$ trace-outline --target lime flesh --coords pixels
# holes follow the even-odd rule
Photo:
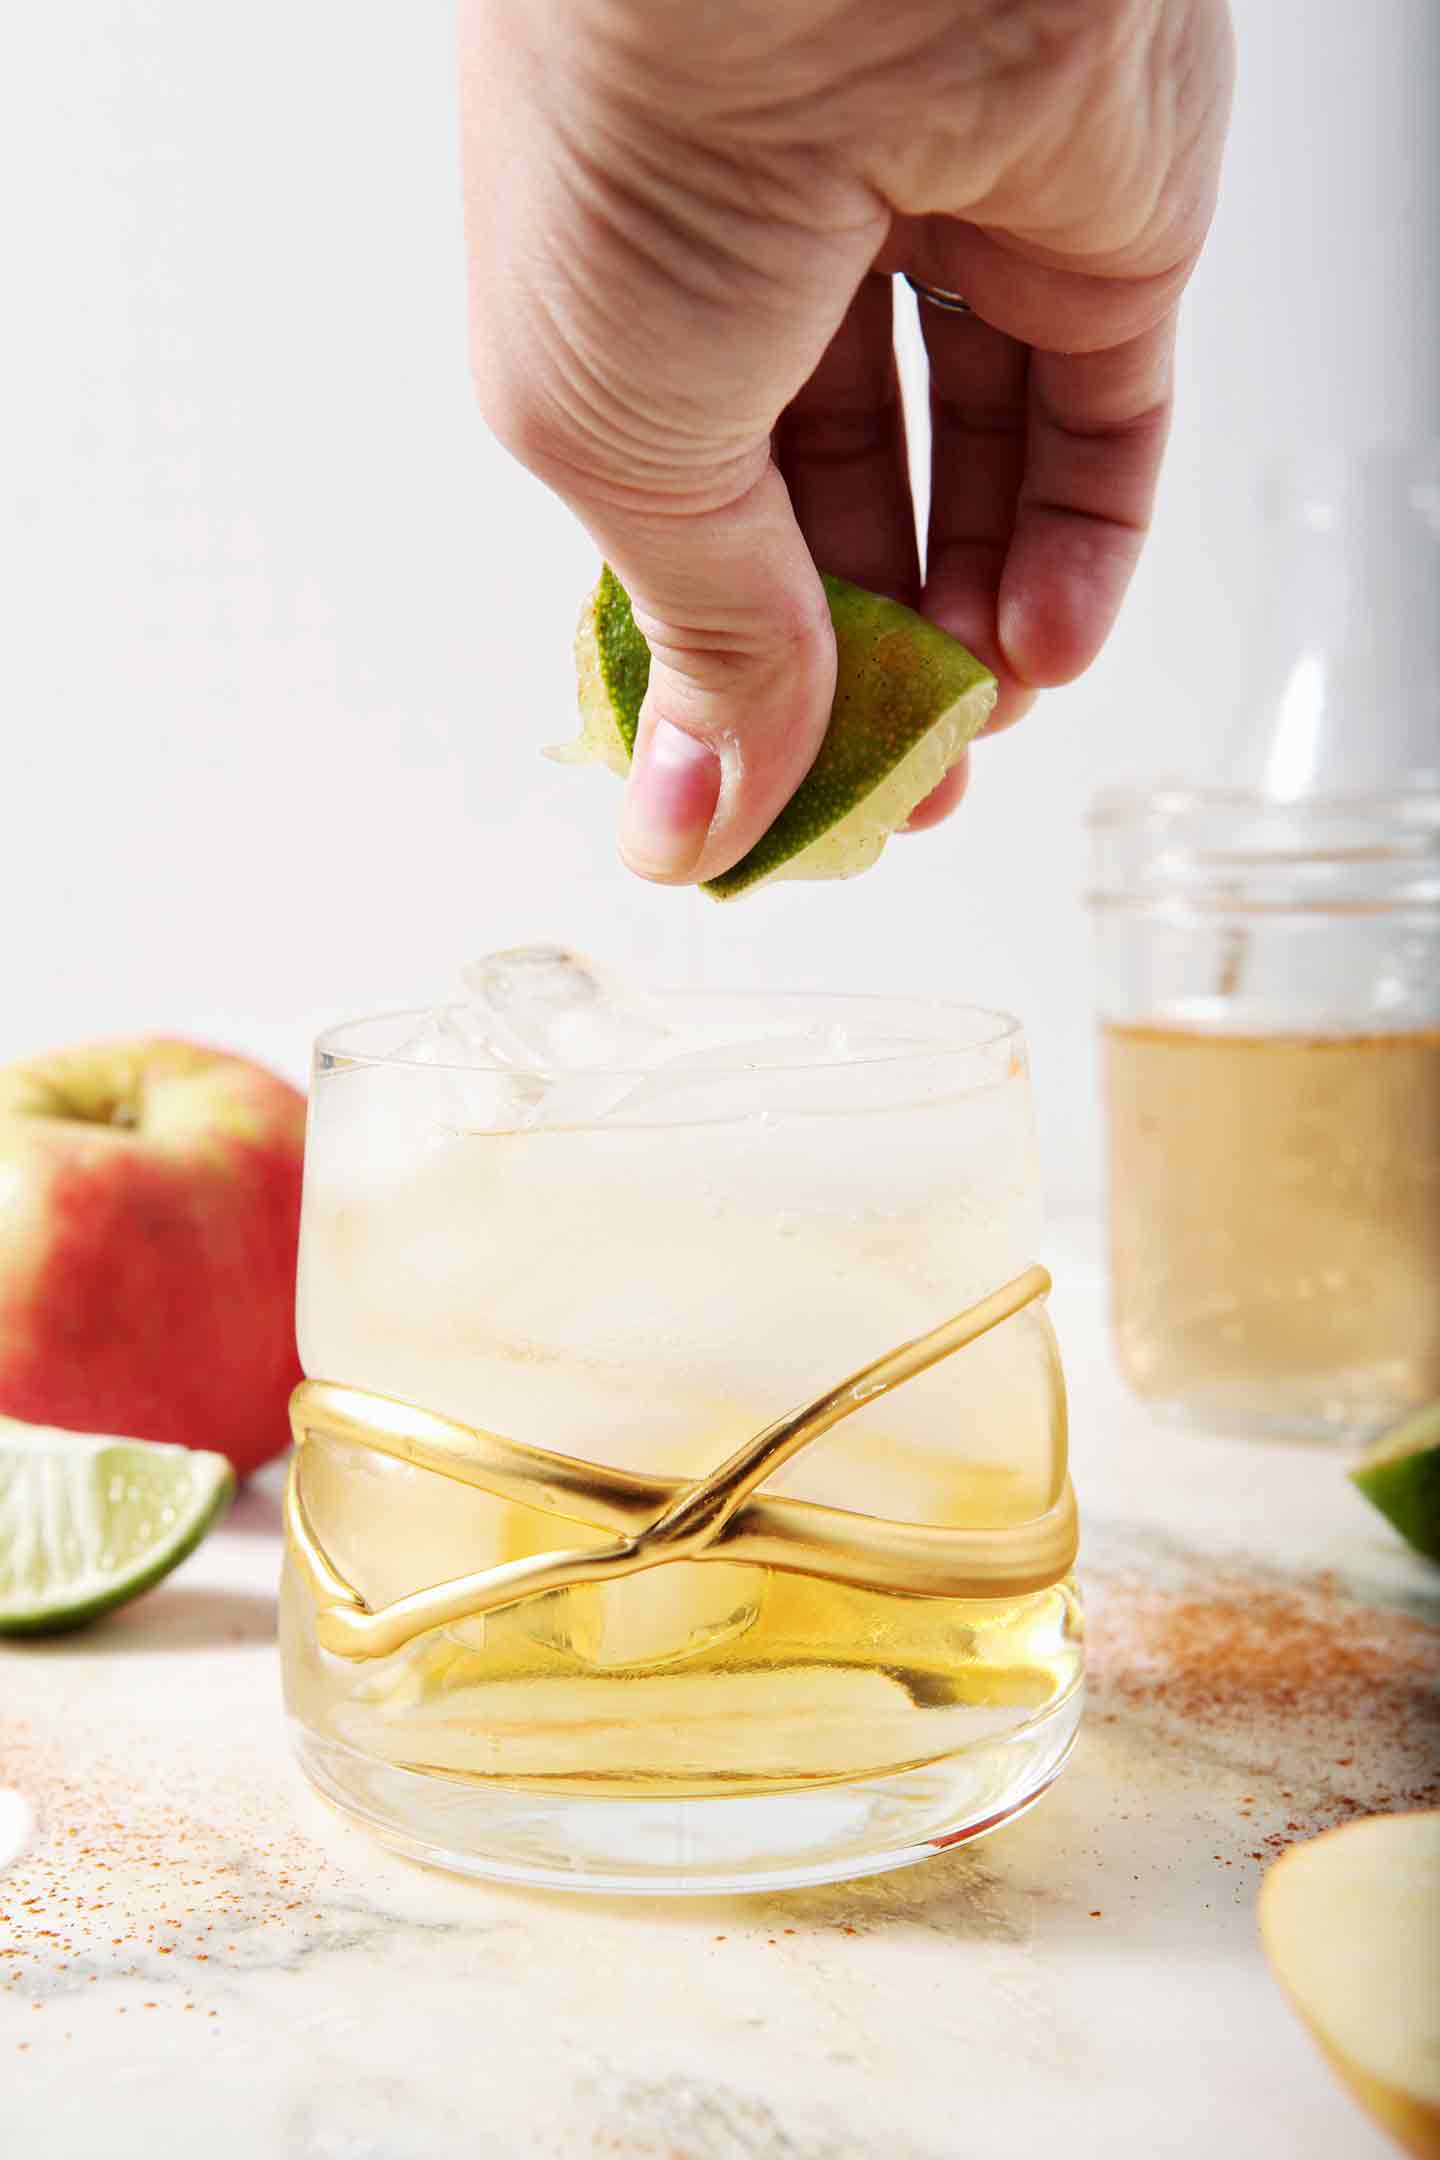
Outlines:
[[[1373,1443],[1350,1473],[1355,1485],[1418,1552],[1440,1562],[1440,1404],[1433,1404]]]
[[[874,863],[888,838],[942,779],[993,709],[997,688],[993,674],[955,639],[901,604],[828,575],[823,579],[837,645],[837,681],[829,724],[816,759],[794,795],[744,858],[704,887],[721,900],[778,878],[821,879],[853,876]],[[598,761],[622,776],[630,761],[651,658],[622,585],[607,565],[583,612],[575,646],[582,730],[576,741],[551,753],[567,761]]]
[[[77,1627],[140,1594],[168,1574],[202,1539],[234,1494],[235,1475],[226,1457],[206,1451],[31,1425],[0,1417],[0,1634],[45,1633]]]

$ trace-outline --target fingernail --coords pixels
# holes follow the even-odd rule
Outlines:
[[[631,867],[650,876],[678,877],[693,869],[700,856],[719,797],[721,774],[720,760],[707,745],[661,718],[639,748],[629,776],[620,827],[620,850]]]

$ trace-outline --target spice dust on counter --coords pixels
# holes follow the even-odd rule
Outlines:
[[[1234,1850],[1214,1854],[1223,1867],[1244,1859],[1267,1864],[1289,1845],[1355,1816],[1440,1805],[1440,1628],[1403,1611],[1380,1609],[1356,1599],[1331,1575],[1286,1582],[1219,1573],[1171,1588],[1121,1574],[1093,1583],[1089,1592],[1090,1716],[1102,1724],[1142,1728],[1154,1748],[1213,1777]]]
[[[268,1963],[267,1931],[283,1927],[291,1942],[349,1940],[358,1928],[344,1873],[303,1831],[278,1828],[288,1817],[271,1799],[217,1775],[203,1781],[179,1772],[160,1785],[110,1756],[69,1749],[67,1763],[22,1724],[0,1721],[0,1779],[25,1795],[36,1820],[28,1845],[0,1876],[0,1994],[45,2008],[47,2000],[82,1985],[124,1981],[116,2011],[206,2007],[226,1969]],[[166,1995],[157,2003],[153,1983],[164,1979]]]

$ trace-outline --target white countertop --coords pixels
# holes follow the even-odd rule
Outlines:
[[[1359,1810],[1440,1799],[1436,1783],[1438,1573],[1411,1557],[1350,1490],[1333,1449],[1190,1435],[1159,1425],[1122,1395],[1107,1366],[1092,1242],[1078,1236],[1052,1240],[1057,1319],[1070,1377],[1093,1647],[1091,1708],[1073,1766],[1035,1812],[977,1845],[861,1884],[761,1898],[648,1903],[524,1893],[429,1873],[380,1849],[313,1798],[287,1759],[274,1639],[278,1475],[252,1485],[221,1530],[159,1590],[85,1634],[0,1652],[0,1778],[37,1816],[28,1846],[0,1875],[0,2147],[53,2160],[433,2160],[592,2155],[677,2160],[1039,2160],[1383,2159],[1392,2149],[1335,2083],[1272,1983],[1256,1945],[1254,1895],[1263,1864],[1288,1841]],[[0,1798],[0,1858],[20,1811]]]

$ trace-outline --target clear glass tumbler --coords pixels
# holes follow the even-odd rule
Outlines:
[[[522,1076],[409,1058],[416,1014],[339,1026],[317,1045],[305,1178],[298,1318],[306,1382],[297,1393],[281,1627],[287,1699],[304,1768],[331,1799],[415,1857],[482,1875],[575,1888],[676,1892],[815,1882],[894,1867],[992,1827],[1032,1802],[1064,1764],[1081,1713],[1082,1657],[1063,1383],[1046,1312],[1027,1056],[1014,1021],[941,1002],[684,994],[663,1001],[695,1049],[659,1070]]]
[[[1120,1367],[1135,1390],[1161,1406],[1239,1428],[1361,1437],[1440,1396],[1440,794],[1416,791],[1285,803],[1260,796],[1169,791],[1103,797],[1093,814],[1093,893],[1100,968],[1107,1126],[1113,1329]]]

